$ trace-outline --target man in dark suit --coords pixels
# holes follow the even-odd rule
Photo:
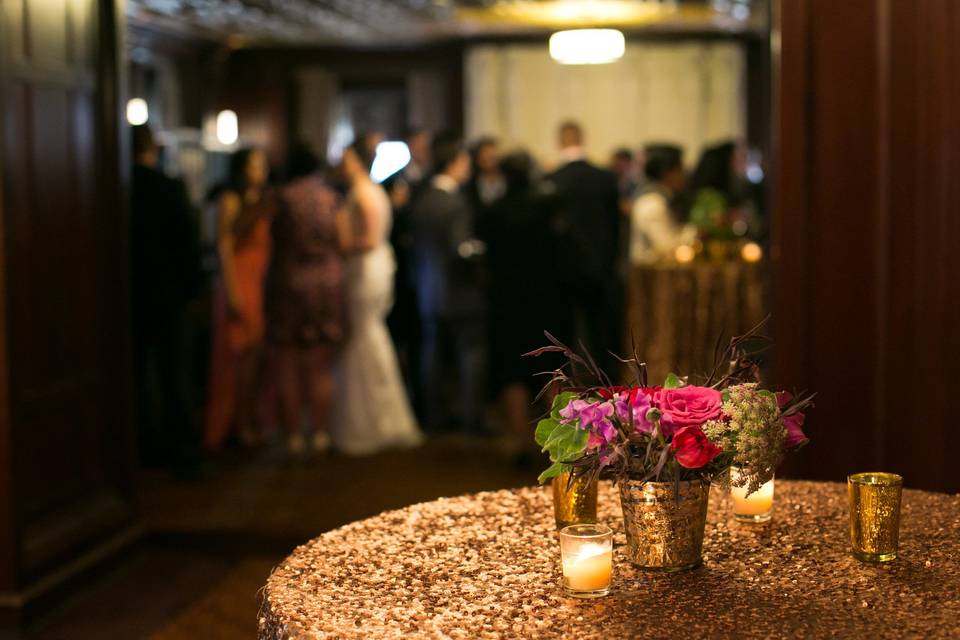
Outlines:
[[[581,339],[601,367],[613,378],[618,372],[618,362],[608,351],[620,352],[622,283],[618,272],[619,198],[617,179],[613,173],[596,167],[587,160],[583,147],[583,131],[576,122],[566,122],[559,127],[559,145],[563,164],[545,179],[552,203],[551,229],[555,251],[555,271],[558,289],[564,293],[556,306],[558,313],[553,326],[547,328],[569,346],[578,348]]]
[[[158,149],[148,125],[139,125],[132,128],[134,161],[131,195],[132,259],[132,284],[138,419],[141,455],[145,463],[171,465],[177,473],[193,473],[199,460],[199,436],[189,397],[190,375],[187,307],[200,289],[200,257],[199,242],[193,211],[183,182],[168,177],[156,168],[158,161]]]
[[[468,430],[481,430],[484,412],[482,387],[483,375],[483,296],[478,282],[476,261],[482,252],[482,245],[473,237],[471,210],[460,189],[470,175],[470,158],[458,140],[439,135],[432,146],[435,174],[413,204],[411,219],[413,238],[413,266],[421,324],[421,382],[424,399],[421,418],[428,429],[448,428],[453,420]],[[445,401],[446,386],[456,382],[454,398]]]
[[[424,405],[423,390],[420,384],[421,323],[419,317],[416,289],[413,272],[413,234],[411,218],[412,204],[429,184],[431,160],[432,135],[424,129],[414,129],[405,138],[412,158],[406,167],[383,183],[390,196],[394,214],[391,239],[397,262],[397,270],[395,276],[395,302],[387,321],[412,403],[419,415]]]

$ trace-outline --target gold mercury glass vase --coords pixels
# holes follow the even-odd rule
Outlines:
[[[902,491],[902,477],[893,473],[872,472],[855,474],[848,477],[848,491],[849,497],[851,542],[853,555],[861,561],[879,563],[886,562],[896,559],[898,551],[901,497]]]
[[[644,482],[634,479],[627,479],[620,482],[620,496],[628,545],[627,554],[629,560],[638,568],[655,571],[675,572],[695,568],[702,563],[701,555],[705,528],[710,484],[700,481],[686,481],[678,483],[679,491],[673,482]]]
[[[571,480],[569,472],[564,472],[553,479],[552,484],[554,511],[557,529],[576,524],[597,524],[597,507],[598,481],[589,482],[588,476],[582,475]]]

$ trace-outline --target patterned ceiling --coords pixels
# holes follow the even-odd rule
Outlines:
[[[325,44],[374,44],[416,42],[431,38],[533,32],[564,26],[608,25],[638,28],[653,26],[663,29],[699,29],[734,31],[754,30],[765,18],[766,0],[128,0],[128,16],[133,24],[226,41],[235,46],[276,43]]]

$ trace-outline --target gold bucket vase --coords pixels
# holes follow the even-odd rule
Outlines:
[[[671,482],[642,482],[631,478],[620,482],[620,496],[628,545],[627,554],[630,561],[639,568],[648,570],[674,572],[695,568],[700,565],[709,494],[709,484],[701,481],[687,481],[679,483],[679,493],[675,494],[675,485]]]

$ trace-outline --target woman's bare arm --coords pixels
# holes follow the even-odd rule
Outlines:
[[[227,191],[220,198],[218,209],[218,250],[220,262],[221,274],[225,290],[228,308],[232,313],[237,313],[240,307],[234,260],[235,243],[234,227],[241,205],[239,197],[231,191]]]
[[[338,215],[338,230],[341,248],[345,252],[362,252],[369,251],[376,247],[380,233],[380,225],[383,223],[377,210],[376,196],[372,188],[366,187],[356,189],[355,198],[356,207],[359,215],[358,225],[351,220],[349,213],[346,209],[342,209]]]

